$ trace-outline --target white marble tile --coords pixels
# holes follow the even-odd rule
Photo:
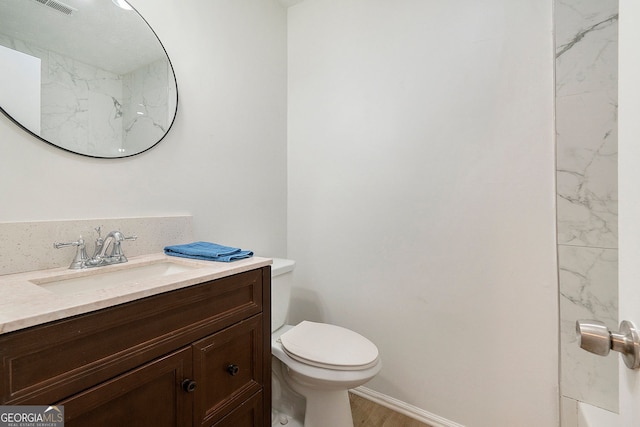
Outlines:
[[[617,15],[618,11],[618,0],[556,0],[554,4],[554,13],[556,26],[555,30],[556,44],[559,47],[565,46],[575,39],[577,35],[583,33],[595,25],[606,20],[612,16]],[[597,32],[597,28],[592,31]]]
[[[123,132],[123,146],[126,150],[137,151],[160,139],[169,128],[169,121],[167,87],[168,79],[168,63],[165,59],[149,64],[124,76],[124,92],[125,102]]]
[[[617,328],[617,249],[618,245],[617,206],[617,52],[618,0],[556,0],[554,4],[556,48],[556,118],[557,140],[557,214],[560,292],[561,346],[561,393],[569,399],[563,399],[562,426],[576,426],[575,405],[570,405],[571,399],[612,410],[617,410],[617,373],[618,359],[615,355],[605,358],[593,355],[578,348],[575,336],[575,320],[583,318],[591,318],[604,321],[610,328]]]
[[[617,211],[618,200],[617,189],[617,102],[616,93],[601,91],[597,92],[560,98],[556,100],[557,146],[558,237],[560,244],[615,248],[618,240]]]
[[[555,4],[556,38],[556,88],[558,97],[582,93],[613,89],[617,88],[617,47],[618,7],[617,0],[557,0]]]
[[[559,249],[561,329],[561,389],[562,395],[613,411],[617,411],[618,393],[618,356],[614,353],[605,358],[586,352],[578,347],[575,332],[575,321],[581,319],[595,319],[603,321],[608,327],[617,330],[618,326],[617,311],[617,250],[568,246],[560,245]]]
[[[88,110],[89,114],[89,144],[92,148],[91,152],[100,155],[107,156],[117,154],[113,152],[114,148],[121,146],[123,121],[122,114],[122,103],[117,99],[107,94],[91,91],[88,95],[89,106]]]

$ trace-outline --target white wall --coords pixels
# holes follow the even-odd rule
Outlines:
[[[365,334],[380,347],[384,368],[368,387],[466,426],[552,426],[558,423],[558,330],[554,216],[553,53],[551,1],[525,0],[428,0],[307,0],[288,9],[289,94],[288,109],[289,166],[288,255],[298,262],[295,277],[297,286],[291,321],[310,319],[338,323]]]
[[[194,0],[186,3],[169,0],[131,0],[132,4],[142,13],[161,39],[173,63],[178,80],[179,104],[177,119],[168,136],[155,148],[139,156],[120,160],[93,159],[63,152],[26,134],[6,117],[0,116],[0,221],[15,221],[193,214],[195,238],[252,249],[259,254],[286,255],[286,12],[276,0]]]

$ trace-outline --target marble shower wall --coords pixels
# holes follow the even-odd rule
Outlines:
[[[5,35],[0,34],[0,44],[24,53],[40,58],[42,66],[41,136],[48,141],[64,141],[64,146],[74,151],[91,152],[105,156],[117,155],[118,148],[125,148],[127,152],[140,152],[138,145],[148,146],[147,142],[151,137],[156,142],[163,136],[171,122],[170,112],[175,111],[175,106],[168,105],[167,86],[172,74],[169,63],[164,59],[152,63],[124,75],[119,75]]]
[[[561,393],[564,399],[582,401],[617,413],[618,407],[618,357],[599,357],[579,349],[575,336],[575,320],[589,318],[602,320],[611,328],[618,329],[617,297],[618,245],[617,210],[617,48],[618,0],[555,0],[556,41],[556,119],[557,141],[557,210],[561,335]]]
[[[169,63],[165,58],[138,69],[122,77],[123,89],[123,118],[122,139],[127,151],[137,152],[149,147],[149,140],[158,141],[163,137],[172,121],[175,108],[175,93],[167,93],[175,87],[169,83],[173,76]],[[174,103],[169,104],[167,100]]]

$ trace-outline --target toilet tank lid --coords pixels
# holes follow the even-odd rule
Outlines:
[[[295,261],[287,259],[277,258],[272,258],[273,262],[272,267],[271,265],[272,271],[271,276],[274,277],[284,274],[291,271],[295,268]]]

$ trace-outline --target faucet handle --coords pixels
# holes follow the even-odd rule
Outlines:
[[[80,236],[79,240],[74,242],[65,242],[67,243],[55,242],[53,243],[53,247],[57,249],[73,246],[80,247],[78,246],[84,245],[84,241],[81,236]]]
[[[82,236],[80,236],[78,240],[74,242],[61,243],[57,242],[53,242],[53,247],[57,249],[73,246],[77,247],[76,255],[69,268],[70,269],[80,269],[86,267],[85,262],[89,259]]]
[[[118,232],[116,234],[116,239],[114,240],[110,256],[112,258],[121,260],[121,262],[127,262],[127,259],[122,250],[121,243],[123,241],[128,241],[137,240],[137,236],[133,235],[134,236],[125,236]]]

